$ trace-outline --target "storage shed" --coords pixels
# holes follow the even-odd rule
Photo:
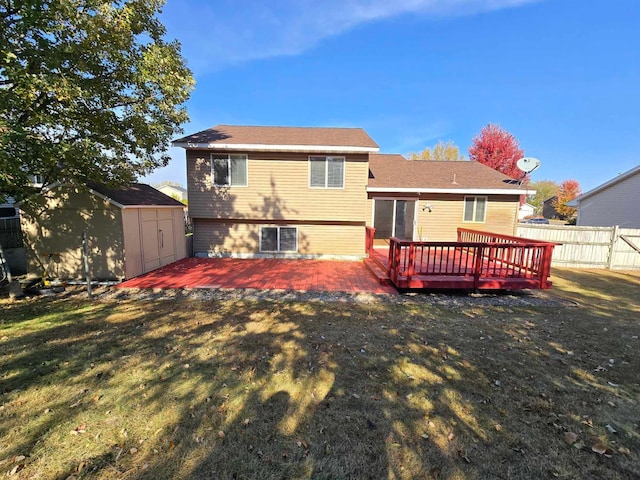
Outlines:
[[[129,279],[186,257],[186,247],[184,225],[184,204],[145,184],[134,184],[128,187],[114,188],[92,185],[87,189],[79,190],[66,187],[55,187],[46,192],[33,203],[21,205],[21,223],[26,250],[29,274],[42,275],[45,270],[51,276],[64,279],[79,279],[85,277],[82,249],[83,233],[86,233],[90,273],[93,279],[114,280]]]

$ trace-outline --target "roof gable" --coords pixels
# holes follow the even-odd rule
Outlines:
[[[568,206],[576,206],[583,200],[610,187],[631,177],[636,175],[640,175],[640,165],[639,165],[611,179],[568,202]]]
[[[535,193],[519,185],[517,181],[485,165],[475,161],[418,161],[408,160],[400,154],[376,154],[370,156],[369,164],[370,168],[368,187],[368,191],[398,191],[467,193],[474,192],[483,193],[516,194],[526,195]]]
[[[378,146],[362,128],[304,127],[254,126],[218,125],[209,129],[184,137],[174,140],[173,146],[188,148],[195,148],[239,150],[304,151],[317,151],[374,152],[378,151]]]

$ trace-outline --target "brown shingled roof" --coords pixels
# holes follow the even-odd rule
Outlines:
[[[175,140],[174,144],[188,143],[205,144],[213,146],[217,144],[281,145],[322,146],[360,147],[377,149],[378,145],[373,140],[362,128],[297,127],[265,126],[248,126],[218,125],[206,130]]]
[[[91,189],[118,204],[125,206],[176,206],[185,207],[182,203],[167,195],[146,184],[136,183],[129,186],[116,188],[93,184],[89,185]]]
[[[368,186],[376,188],[448,189],[501,189],[510,190],[517,189],[518,185],[507,176],[487,166],[475,161],[411,161],[398,154],[371,154],[369,162],[370,172]]]

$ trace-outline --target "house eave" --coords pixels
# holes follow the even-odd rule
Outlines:
[[[534,195],[536,190],[510,189],[494,189],[472,188],[400,188],[378,187],[367,187],[367,192],[374,193],[411,193],[422,194],[433,193],[456,194],[469,194],[492,195]]]
[[[607,181],[572,200],[566,205],[573,207],[579,207],[579,203],[585,199],[622,181],[636,174],[640,173],[640,165],[639,165]]]
[[[296,152],[351,153],[375,153],[379,151],[379,148],[375,147],[347,146],[323,145],[279,145],[257,144],[234,144],[212,143],[174,142],[173,141],[172,146],[188,149],[215,150],[234,151],[265,151]]]

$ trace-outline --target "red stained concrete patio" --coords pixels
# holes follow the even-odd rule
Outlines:
[[[367,268],[363,262],[353,261],[262,259],[202,258],[187,258],[135,278],[119,283],[118,288],[202,289],[214,288],[229,289],[244,289],[346,292],[351,293],[397,294],[396,289],[388,285],[382,285],[378,280]]]

